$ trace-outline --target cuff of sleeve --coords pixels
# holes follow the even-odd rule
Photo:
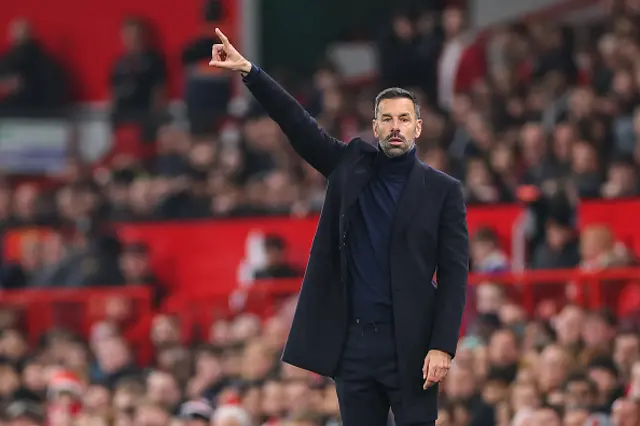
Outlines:
[[[248,83],[249,83],[254,80],[261,70],[259,67],[252,63],[252,66],[250,72],[244,76],[243,77],[243,82]]]
[[[450,355],[451,359],[455,358],[456,353],[456,349],[451,350],[451,348],[447,349],[442,348],[444,347],[436,346],[432,346],[428,349],[431,350],[435,350],[440,351],[446,353]]]

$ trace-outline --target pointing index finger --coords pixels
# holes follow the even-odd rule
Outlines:
[[[216,28],[215,33],[216,31],[216,34],[220,39],[224,45],[228,45],[229,44],[229,40],[219,28]]]

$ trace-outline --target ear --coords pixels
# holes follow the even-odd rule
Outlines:
[[[374,136],[377,138],[379,137],[379,135],[377,121],[378,120],[374,119],[372,121],[372,127]]]
[[[416,123],[416,127],[415,136],[416,140],[421,135],[422,129],[422,123],[423,123],[422,119],[418,119]]]

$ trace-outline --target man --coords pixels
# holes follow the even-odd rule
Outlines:
[[[210,65],[242,73],[245,83],[259,103],[282,129],[299,155],[328,179],[327,194],[314,240],[293,323],[283,357],[284,362],[334,378],[339,399],[343,424],[347,426],[385,426],[390,407],[397,425],[433,425],[437,415],[438,383],[444,379],[455,353],[464,305],[469,262],[469,246],[465,207],[460,182],[416,160],[415,141],[421,131],[418,102],[410,92],[396,88],[384,90],[376,99],[373,131],[379,142],[377,148],[358,138],[347,144],[326,134],[295,99],[285,91],[263,71],[240,55],[220,30],[216,32],[222,43],[213,46]],[[437,269],[437,284],[433,279]]]

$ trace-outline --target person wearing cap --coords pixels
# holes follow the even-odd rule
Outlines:
[[[53,372],[49,378],[47,389],[48,402],[47,415],[47,421],[52,422],[55,418],[66,417],[74,418],[82,411],[82,396],[86,389],[84,384],[80,378],[74,373],[67,370],[61,369]]]
[[[179,416],[183,423],[184,426],[207,426],[210,424],[213,413],[213,408],[205,401],[196,400],[186,402],[181,405]]]

